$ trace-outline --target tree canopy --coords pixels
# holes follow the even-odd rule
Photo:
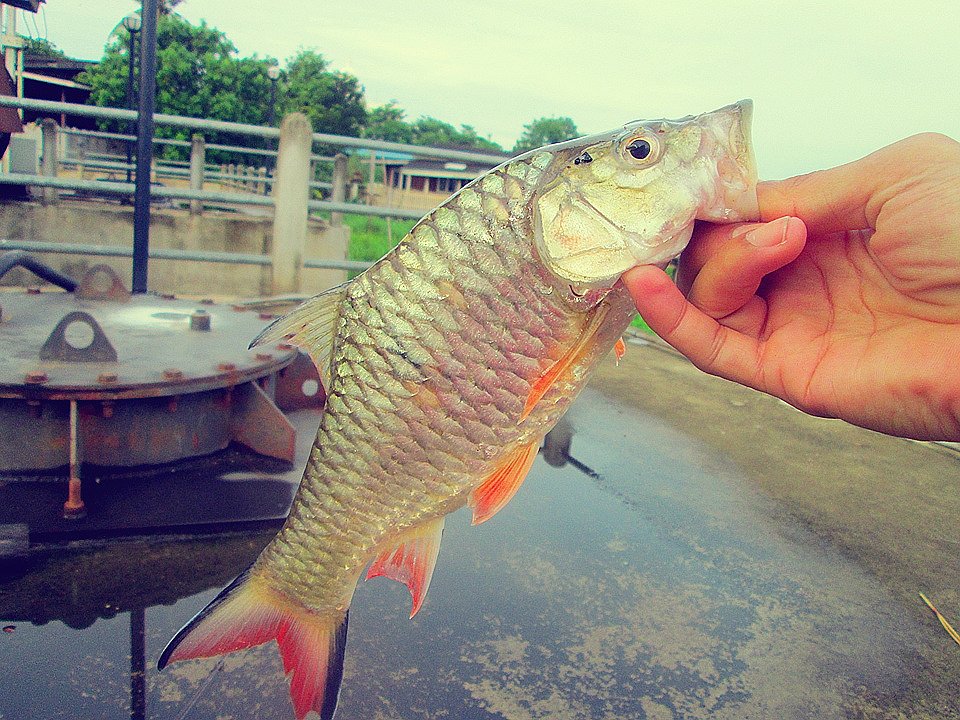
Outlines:
[[[330,70],[327,62],[321,54],[311,50],[302,50],[288,62],[286,71],[281,74],[278,90],[278,114],[298,111],[304,113],[310,118],[314,131],[351,136],[358,136],[366,123],[367,115],[364,102],[364,89],[357,78],[347,73]]]
[[[422,145],[463,147],[502,152],[503,148],[468,124],[456,126],[428,115],[409,122],[403,109],[394,101],[367,110],[364,87],[356,76],[332,68],[324,55],[306,48],[287,60],[276,82],[268,79],[269,66],[278,64],[274,58],[240,57],[236,47],[224,33],[202,21],[196,26],[174,11],[181,0],[166,0],[160,7],[157,32],[157,112],[263,125],[271,118],[271,101],[275,101],[275,119],[295,110],[307,114],[315,131]],[[100,106],[119,107],[127,106],[127,75],[130,34],[120,22],[106,45],[101,62],[77,78],[92,88],[89,102]],[[514,150],[522,150],[574,137],[579,133],[570,117],[542,118],[527,124]],[[157,136],[188,140],[190,130],[158,125]],[[250,138],[231,137],[221,132],[209,141],[251,145]],[[123,131],[129,129],[119,121],[102,121],[102,128]],[[55,54],[56,48],[37,45],[36,52]],[[182,152],[168,148],[166,154]]]
[[[265,123],[269,113],[270,81],[267,75],[268,60],[238,57],[236,48],[222,32],[202,22],[196,27],[177,14],[164,13],[158,18],[157,37],[156,112],[258,124]],[[129,32],[120,24],[106,47],[102,60],[94,67],[84,72],[78,79],[91,87],[90,102],[99,106],[122,107],[127,106],[127,75],[129,44]],[[189,139],[190,130],[159,125],[156,130],[158,137]],[[123,122],[107,121],[100,124],[106,129],[126,129]],[[239,139],[220,135],[217,140],[231,142]]]
[[[395,104],[395,100],[386,104],[376,107],[368,112],[367,122],[363,132],[364,137],[394,142],[413,143],[413,132],[410,124],[405,121],[405,112]]]
[[[65,59],[66,55],[61,49],[47,39],[30,37],[26,39],[26,45],[23,52],[28,56]]]
[[[560,142],[578,137],[579,133],[573,120],[565,116],[560,117],[541,117],[525,125],[522,133],[513,148],[514,152],[524,152],[545,145]]]

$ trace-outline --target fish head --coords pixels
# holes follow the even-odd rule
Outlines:
[[[757,174],[750,136],[752,101],[745,100],[715,111],[675,120],[635,121],[612,133],[581,138],[542,149],[553,153],[553,173],[545,173],[547,180],[534,199],[533,216],[535,246],[540,259],[560,281],[582,292],[611,287],[625,270],[641,264],[664,264],[681,252],[692,235],[695,219],[732,223],[759,219],[756,191]]]

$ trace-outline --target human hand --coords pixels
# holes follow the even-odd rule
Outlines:
[[[758,191],[762,224],[699,226],[680,260],[676,286],[655,266],[637,267],[624,274],[623,281],[648,325],[703,370],[776,396],[810,414],[837,418],[878,431],[912,438],[960,440],[960,143],[937,134],[910,137],[850,164],[779,182],[760,183]]]

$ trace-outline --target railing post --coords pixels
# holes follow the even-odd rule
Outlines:
[[[49,177],[56,177],[58,173],[58,125],[52,118],[44,118],[41,123],[42,141],[42,175]],[[43,189],[43,204],[48,205],[56,204],[58,200],[58,190],[51,187]]]
[[[306,243],[308,214],[310,157],[312,148],[312,129],[308,117],[301,113],[293,113],[284,117],[280,129],[279,151],[276,164],[273,191],[275,206],[271,252],[272,294],[299,292]]]
[[[342,153],[337,153],[334,159],[331,200],[335,202],[344,202],[346,198],[348,179],[347,156]],[[338,212],[331,212],[331,226],[338,226],[342,225],[343,219],[343,214]]]
[[[190,189],[202,191],[204,182],[205,160],[205,140],[203,135],[199,134],[194,134],[192,138],[190,164]],[[201,214],[203,209],[203,204],[201,200],[191,200],[190,205],[190,210],[191,214]]]

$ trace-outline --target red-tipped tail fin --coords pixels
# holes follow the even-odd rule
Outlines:
[[[348,616],[346,612],[335,617],[316,614],[280,595],[254,576],[244,573],[222,592],[205,608],[178,632],[161,654],[158,664],[160,671],[170,663],[182,660],[214,656],[254,646],[276,639],[279,646],[285,672],[290,679],[290,691],[296,717],[301,720],[311,711],[317,712],[322,720],[331,720],[336,708],[342,676]]]

